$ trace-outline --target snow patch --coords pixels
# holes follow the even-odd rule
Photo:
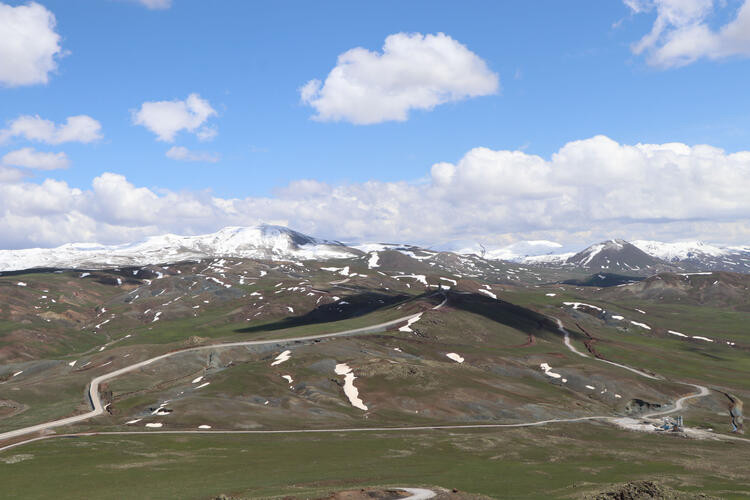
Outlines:
[[[585,303],[577,302],[563,302],[563,304],[567,306],[571,306],[574,310],[576,310],[582,307],[586,307],[594,309],[599,311],[603,310],[599,307]]]
[[[353,383],[356,378],[353,373],[351,368],[346,364],[337,364],[335,368],[335,373],[338,375],[345,375],[344,387],[344,391],[350,402],[353,406],[367,412],[368,408],[359,397],[359,392]]]
[[[456,353],[450,352],[452,353],[447,353],[446,356],[450,359],[458,363],[462,363],[464,362],[464,358],[458,354]]]
[[[549,364],[547,363],[540,363],[540,368],[544,371],[545,375],[550,376],[548,377],[559,379],[563,377],[560,374],[553,372]]]
[[[372,252],[370,255],[368,262],[368,268],[370,269],[380,267],[379,264],[379,256],[378,252]]]
[[[291,355],[291,351],[290,350],[286,350],[280,354],[275,358],[274,362],[271,363],[271,366],[275,366],[280,364],[290,359]]]
[[[404,332],[413,332],[413,331],[410,326],[420,320],[423,313],[420,313],[415,316],[411,318],[407,321],[407,324],[399,328],[399,331]]]
[[[414,274],[410,275],[400,275],[392,276],[397,279],[404,278],[410,278],[415,279],[420,282],[426,286],[428,285],[425,275],[419,275]]]

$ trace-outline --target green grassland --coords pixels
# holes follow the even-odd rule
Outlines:
[[[574,498],[607,484],[638,479],[656,479],[684,492],[700,492],[725,498],[746,498],[750,493],[746,465],[750,455],[747,447],[734,446],[728,451],[726,443],[704,442],[618,431],[600,424],[564,424],[543,428],[489,430],[263,435],[158,435],[98,436],[47,440],[1,455],[0,477],[4,498],[99,498],[117,493],[117,498],[157,498],[206,499],[221,494],[250,498],[310,497],[336,490],[374,486],[437,486],[500,498],[526,499],[545,498]],[[44,480],[39,480],[39,472],[44,470]]]

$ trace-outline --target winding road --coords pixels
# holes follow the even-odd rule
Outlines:
[[[85,421],[103,414],[105,410],[99,394],[99,386],[104,382],[173,356],[189,352],[225,348],[276,344],[280,345],[293,342],[315,340],[334,337],[346,336],[383,331],[394,325],[405,322],[422,314],[421,312],[375,325],[332,333],[281,339],[268,340],[246,341],[200,346],[171,352],[132,364],[92,379],[89,385],[88,396],[93,409],[86,413],[31,426],[0,434],[0,442],[25,435]],[[437,310],[443,307],[447,302],[447,295],[445,295],[443,301],[431,310]]]
[[[642,418],[652,418],[671,414],[684,409],[684,403],[688,400],[707,396],[711,393],[708,388],[701,385],[677,381],[680,384],[690,386],[696,388],[699,392],[682,397],[676,400],[672,408],[643,415]],[[564,334],[564,344],[574,353],[582,357],[591,358],[590,356],[577,350],[570,341],[570,337],[569,333],[564,327],[560,319],[554,318],[559,330]],[[657,380],[663,379],[634,368],[603,359],[597,358],[593,358],[598,361],[619,367],[627,370],[646,378]]]

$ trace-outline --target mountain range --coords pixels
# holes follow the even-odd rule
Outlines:
[[[39,268],[58,268],[97,269],[112,267],[159,264],[224,257],[269,260],[316,260],[343,259],[360,256],[370,252],[396,251],[418,260],[442,256],[441,260],[456,260],[456,256],[490,262],[503,262],[550,269],[577,270],[594,273],[620,273],[634,275],[649,275],[660,272],[696,272],[714,270],[741,272],[750,272],[750,246],[716,246],[697,241],[670,243],[646,240],[626,241],[618,238],[594,244],[578,252],[554,253],[563,247],[558,243],[542,240],[518,242],[508,246],[488,250],[472,247],[450,252],[441,252],[412,245],[386,244],[364,244],[349,246],[340,242],[315,238],[285,227],[264,224],[254,227],[226,227],[215,233],[195,236],[181,236],[170,234],[150,237],[139,242],[117,245],[105,245],[94,243],[73,243],[50,249],[40,248],[17,250],[0,250],[0,272]]]
[[[216,257],[229,257],[271,260],[298,260],[340,258],[350,257],[362,253],[337,242],[317,239],[281,226],[261,225],[255,227],[226,227],[215,233],[196,236],[180,236],[171,234],[150,237],[142,241],[120,245],[104,245],[93,243],[73,243],[50,249],[0,250],[0,271],[6,271],[36,268],[73,268],[94,269],[117,266],[126,266],[168,263]]]

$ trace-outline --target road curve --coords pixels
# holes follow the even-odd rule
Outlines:
[[[699,390],[700,392],[679,398],[675,402],[674,407],[668,410],[658,411],[644,415],[644,418],[651,418],[671,414],[679,411],[684,408],[684,402],[688,400],[706,396],[710,394],[709,389],[704,386],[680,382],[682,384],[691,386]]]
[[[696,388],[699,392],[682,397],[676,400],[673,407],[667,410],[663,410],[643,415],[643,418],[651,418],[671,414],[684,409],[684,402],[688,400],[708,396],[710,393],[709,389],[704,386],[690,383],[677,381],[677,383],[690,386]],[[564,327],[561,321],[557,318],[553,318],[557,324],[558,328],[564,335],[564,343],[574,354],[588,358],[591,357],[579,351],[571,344],[569,333]],[[662,380],[662,378],[658,377],[625,365],[598,358],[593,358],[598,361],[619,367],[632,372],[646,378],[657,380]]]
[[[417,313],[375,325],[332,333],[281,339],[236,342],[201,346],[171,352],[142,361],[96,377],[90,381],[88,394],[93,410],[86,413],[19,429],[0,434],[0,442],[29,434],[88,420],[104,413],[104,409],[99,394],[99,387],[101,383],[178,354],[203,350],[259,345],[278,344],[368,333],[382,331],[390,327],[413,318],[423,313]],[[437,310],[443,307],[447,301],[447,295],[445,295],[443,301],[431,310]]]
[[[564,333],[564,343],[569,350],[581,357],[590,358],[590,356],[580,351],[571,344],[569,332],[564,327],[560,319],[554,318],[560,332]],[[660,380],[660,378],[628,366],[603,359],[595,358],[598,361],[622,368],[649,379]]]

